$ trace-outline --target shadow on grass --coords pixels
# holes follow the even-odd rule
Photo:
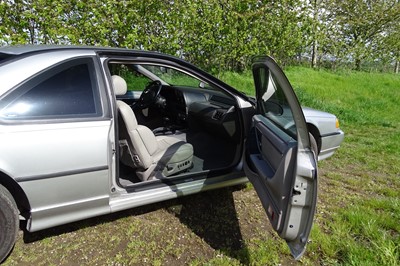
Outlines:
[[[21,223],[21,228],[24,232],[23,239],[25,243],[30,243],[42,240],[49,237],[56,236],[76,231],[101,224],[110,223],[122,218],[132,216],[136,216],[156,211],[161,209],[165,209],[170,213],[176,217],[185,225],[214,249],[229,257],[237,259],[243,264],[249,264],[249,258],[248,251],[244,244],[241,233],[233,198],[233,191],[242,188],[238,186],[234,187],[215,190],[149,205],[115,213],[92,218],[55,227],[32,233],[27,231],[25,223]]]
[[[250,260],[248,250],[243,240],[238,219],[232,192],[239,187],[227,188],[214,191],[205,192],[188,197],[184,197],[179,199],[180,204],[166,209],[172,213],[184,224],[193,231],[196,235],[200,237],[214,249],[221,252],[225,255],[238,260],[244,265],[248,265]]]

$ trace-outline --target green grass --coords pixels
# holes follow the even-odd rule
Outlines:
[[[400,75],[345,71],[339,72],[334,72],[322,70],[314,70],[302,67],[289,67],[285,71],[296,92],[302,105],[330,112],[335,114],[347,123],[354,123],[389,127],[394,126],[393,123],[399,122],[399,118],[397,114],[399,110],[400,98]],[[251,72],[246,72],[242,74],[226,72],[221,74],[221,79],[241,91],[250,95],[254,95],[254,84]]]
[[[374,125],[386,127],[395,127],[400,121],[397,113],[399,109],[400,97],[400,77],[392,74],[387,74],[356,72],[330,72],[322,70],[318,71],[314,71],[306,68],[288,68],[286,72],[289,78],[293,83],[296,90],[303,104],[337,114],[345,123],[360,124],[369,126]]]
[[[340,119],[341,127],[346,132],[345,141],[339,151],[330,159],[320,162],[320,191],[317,215],[307,252],[302,261],[307,264],[319,263],[319,264],[368,265],[400,265],[400,114],[400,75],[346,71],[335,72],[298,67],[289,67],[285,71],[296,92],[302,105],[334,113]],[[248,94],[254,94],[251,72],[240,75],[233,73],[223,73],[222,80]]]

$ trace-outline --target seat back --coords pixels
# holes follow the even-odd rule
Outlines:
[[[118,127],[121,155],[121,159],[124,164],[144,170],[150,167],[153,162],[152,156],[158,151],[158,144],[155,136],[150,129],[137,123],[137,120],[131,107],[124,102],[117,100],[118,116]],[[112,78],[115,92],[116,95],[124,95],[127,91],[127,85],[125,80],[119,76],[113,74]]]

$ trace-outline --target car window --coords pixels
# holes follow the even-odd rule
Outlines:
[[[122,77],[126,82],[128,91],[143,91],[145,88],[152,80],[148,77],[139,72],[134,65],[114,63],[110,63],[109,66],[110,71],[111,75],[118,75]]]
[[[198,88],[201,81],[183,72],[179,71],[175,69],[162,66],[154,65],[144,65],[142,66],[151,72],[170,85],[175,86],[179,86],[194,87]]]
[[[282,89],[274,76],[268,69],[264,68],[259,68],[259,82],[261,90],[260,92],[260,107],[262,115],[266,117],[282,130],[284,131],[293,138],[297,140],[296,127],[291,109],[289,105],[286,97]]]
[[[0,116],[4,119],[39,119],[62,118],[102,116],[99,92],[95,80],[95,70],[92,60],[86,59],[80,59],[75,61],[71,61],[46,71],[25,83],[5,97],[0,106]]]
[[[175,86],[200,89],[198,88],[213,89],[208,84],[186,73],[170,67],[166,66],[150,64],[126,64],[111,62],[109,65],[111,75],[118,75],[125,79],[127,83],[128,91],[143,91],[146,86],[151,82],[155,80],[160,80],[163,84],[167,84],[171,86]]]

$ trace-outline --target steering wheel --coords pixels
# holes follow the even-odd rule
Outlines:
[[[155,103],[158,97],[162,87],[162,83],[158,80],[157,80],[150,82],[143,91],[140,96],[140,97],[136,103],[133,107],[140,109],[144,109]]]

